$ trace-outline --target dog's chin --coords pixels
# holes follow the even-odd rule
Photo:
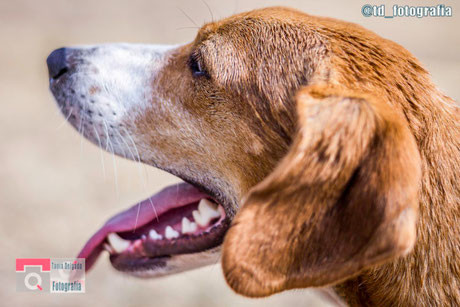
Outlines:
[[[117,270],[138,277],[157,277],[188,270],[219,262],[220,247],[230,224],[231,217],[212,195],[206,193],[189,183],[181,183],[166,188],[149,198],[114,216],[105,223],[88,241],[79,254],[77,258],[86,258],[86,271],[91,269],[101,254],[105,251],[109,253],[112,266]]]
[[[110,260],[113,267],[119,271],[132,276],[140,278],[155,278],[191,270],[205,266],[217,264],[220,259],[221,246],[218,246],[202,252],[196,253],[149,258],[138,258],[130,259],[111,255]]]

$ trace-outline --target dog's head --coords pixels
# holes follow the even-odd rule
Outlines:
[[[141,276],[156,276],[177,272],[217,261],[219,247],[223,241],[223,270],[229,285],[240,293],[252,296],[268,295],[289,288],[326,285],[342,280],[368,267],[408,252],[414,243],[419,173],[418,151],[405,119],[384,97],[386,77],[395,72],[381,62],[396,56],[410,57],[391,44],[382,49],[384,40],[357,26],[329,19],[309,16],[289,9],[271,8],[241,14],[202,26],[194,42],[180,46],[131,45],[123,44],[54,50],[48,59],[52,91],[64,115],[89,140],[116,154],[166,170],[188,182],[165,190],[113,218],[91,238],[80,255],[91,265],[104,247],[110,251],[112,264],[119,270]]]

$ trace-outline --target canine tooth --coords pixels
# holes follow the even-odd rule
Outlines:
[[[179,232],[175,231],[171,226],[167,226],[165,230],[165,237],[168,239],[170,239],[179,237]]]
[[[110,244],[110,245],[116,253],[121,253],[127,249],[130,245],[130,241],[126,240],[125,240],[115,233],[110,233],[107,237],[108,241]]]
[[[195,222],[191,222],[188,218],[184,217],[183,216],[182,223],[182,232],[183,234],[192,233],[196,231],[197,229],[197,225]]]
[[[154,240],[159,240],[159,239],[161,240],[162,239],[162,235],[158,234],[154,229],[151,229],[149,232],[149,237]]]
[[[215,218],[220,217],[220,213],[217,206],[208,200],[206,199],[201,199],[198,206],[198,211],[193,211],[192,214],[196,222],[201,226],[207,226],[210,221],[211,220]]]
[[[198,210],[202,213],[205,213],[213,218],[218,217],[220,216],[220,212],[218,210],[218,206],[210,201],[206,199],[201,199],[198,206]]]

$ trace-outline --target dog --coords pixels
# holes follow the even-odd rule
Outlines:
[[[85,258],[89,270],[103,250],[109,251],[112,265],[119,271],[141,277],[154,277],[175,273],[213,263],[221,256],[223,272],[228,285],[237,293],[250,297],[263,297],[289,289],[331,286],[350,306],[460,306],[460,112],[455,102],[437,89],[418,60],[398,44],[380,37],[358,25],[329,18],[311,16],[292,9],[276,7],[250,11],[204,25],[190,44],[175,46],[114,44],[54,50],[47,59],[51,90],[63,114],[74,127],[90,141],[115,154],[162,169],[182,179],[184,183],[169,187],[110,219],[86,244],[79,256]]]

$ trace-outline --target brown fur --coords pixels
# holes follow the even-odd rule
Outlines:
[[[160,105],[138,119],[134,125],[138,135],[144,135],[151,147],[158,149],[162,156],[147,162],[175,173],[181,168],[181,177],[191,179],[197,172],[204,178],[201,184],[221,195],[237,212],[236,203],[241,206],[223,244],[223,269],[229,285],[239,293],[250,296],[266,296],[286,289],[332,285],[350,305],[397,306],[439,306],[460,305],[460,190],[460,114],[453,101],[438,91],[418,61],[405,49],[357,25],[327,18],[315,17],[285,8],[270,8],[241,14],[203,26],[194,42],[177,50],[153,85],[159,95],[152,100]],[[186,69],[190,54],[196,54],[210,77],[193,77]]]

